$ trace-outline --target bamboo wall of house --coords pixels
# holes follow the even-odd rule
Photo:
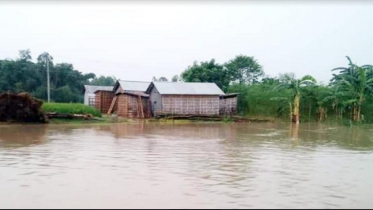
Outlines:
[[[118,99],[117,98],[118,103],[117,110],[117,115],[121,117],[132,118],[142,118],[142,112],[144,113],[144,118],[150,118],[151,116],[149,102],[149,98],[147,97],[141,97],[142,106],[143,110],[141,111],[139,101],[140,101],[138,96],[137,96],[124,93],[122,94],[117,95]]]
[[[219,96],[197,95],[162,95],[162,108],[161,112],[175,114],[179,114],[184,115],[182,114],[199,115],[219,115]]]
[[[225,98],[221,98],[220,101],[220,115],[236,115],[237,113],[237,96],[234,97]]]
[[[108,111],[110,107],[114,97],[114,93],[111,91],[96,91],[95,96],[95,108],[101,111],[102,114],[103,112],[105,115]],[[114,110],[116,110],[117,103],[114,107]]]

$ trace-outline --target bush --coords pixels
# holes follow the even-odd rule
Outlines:
[[[98,110],[94,108],[83,104],[75,103],[44,103],[42,109],[46,112],[56,112],[62,114],[92,114],[92,115],[97,117],[101,117],[101,112]]]
[[[270,117],[283,118],[287,119],[289,115],[289,106],[287,102],[275,100],[271,100],[274,98],[289,98],[291,94],[287,91],[278,91],[273,89],[277,86],[270,84],[262,84],[255,84],[251,85],[243,84],[235,84],[231,85],[228,92],[231,93],[241,93],[238,96],[238,110],[239,114],[244,115],[259,117]]]

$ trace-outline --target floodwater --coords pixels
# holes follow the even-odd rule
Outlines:
[[[0,126],[0,208],[373,208],[373,126],[352,127],[311,124],[292,125],[287,123],[239,124],[202,123],[187,124],[134,123],[102,126],[93,125],[87,126],[43,125]]]

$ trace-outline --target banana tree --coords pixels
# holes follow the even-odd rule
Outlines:
[[[346,67],[341,67],[333,69],[332,71],[340,71],[338,75],[334,75],[332,82],[341,90],[349,95],[351,99],[347,100],[349,105],[351,103],[351,114],[352,120],[359,122],[361,119],[362,114],[361,111],[361,107],[365,100],[367,95],[373,93],[373,66],[371,65],[358,66],[352,63],[351,59],[347,56],[349,63],[349,67],[345,68]]]
[[[278,101],[279,101],[283,103],[282,105],[281,103],[281,107],[282,107],[278,112],[280,113],[286,111],[288,109],[289,111],[290,121],[292,121],[293,114],[292,114],[293,109],[292,106],[293,108],[292,100],[290,98],[282,97],[274,97],[269,100]]]
[[[291,121],[298,124],[300,123],[300,106],[303,89],[306,86],[315,84],[314,80],[304,78],[300,80],[293,78],[291,78],[286,81],[282,82],[282,83],[275,87],[275,90],[284,90],[288,89],[288,90],[292,91],[293,95],[292,100],[292,104]]]
[[[345,95],[345,93],[341,91],[340,90],[338,86],[334,86],[331,90],[327,92],[327,96],[322,99],[321,103],[324,104],[328,103],[329,101],[331,104],[332,109],[333,111],[334,109],[336,118],[342,118],[343,104],[344,103],[343,98]]]

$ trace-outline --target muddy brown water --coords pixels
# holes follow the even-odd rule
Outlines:
[[[285,123],[241,124],[200,123],[194,124],[134,123],[102,126],[27,125],[19,126],[0,126],[0,208],[373,208],[373,126],[346,127],[316,124],[302,124],[298,126]]]

